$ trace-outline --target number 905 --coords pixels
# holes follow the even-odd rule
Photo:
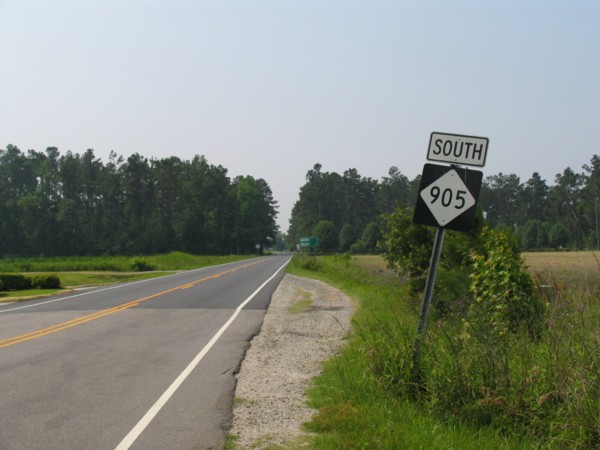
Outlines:
[[[446,188],[442,191],[438,186],[433,186],[430,190],[431,198],[432,196],[431,204],[435,203],[439,200],[444,207],[449,207],[454,203],[454,208],[459,209],[465,208],[466,200],[465,196],[467,192],[463,190],[458,190],[455,192],[450,188]]]

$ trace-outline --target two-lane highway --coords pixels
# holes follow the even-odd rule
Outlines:
[[[0,306],[0,449],[191,449],[222,448],[231,417],[231,404],[236,372],[249,341],[259,330],[273,291],[281,279],[290,255],[278,255],[184,272],[156,279],[101,288],[81,293],[28,302]]]

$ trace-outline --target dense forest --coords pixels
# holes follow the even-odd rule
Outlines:
[[[579,173],[568,167],[556,176],[551,185],[536,172],[524,182],[515,174],[499,174],[485,177],[481,189],[479,205],[487,222],[495,227],[514,229],[520,240],[523,248],[531,250],[565,248],[569,249],[600,248],[600,157],[594,154],[589,164],[583,165]],[[306,173],[306,182],[300,191],[299,199],[293,207],[288,234],[288,246],[293,247],[301,236],[318,235],[325,250],[334,251],[376,252],[378,240],[385,225],[385,215],[391,213],[395,207],[413,208],[418,194],[420,175],[411,181],[395,166],[380,181],[360,176],[356,169],[349,169],[341,175],[323,171],[319,163]]]
[[[212,165],[201,155],[187,161],[174,157],[150,160],[136,153],[125,159],[112,152],[105,163],[92,152],[61,154],[57,148],[49,147],[43,152],[29,150],[26,154],[11,144],[0,150],[0,256],[51,256],[117,254],[146,254],[179,250],[197,254],[253,253],[257,243],[264,247],[273,246],[279,239],[276,222],[277,204],[266,181],[248,176],[228,177],[225,167]],[[536,172],[524,182],[514,174],[498,174],[485,177],[478,202],[484,216],[491,226],[514,229],[525,249],[569,249],[600,248],[600,157],[596,155],[578,171],[567,168],[549,183]],[[294,248],[301,236],[320,235],[322,248],[327,251],[378,252],[377,244],[385,227],[385,216],[398,207],[411,208],[415,205],[420,176],[410,180],[395,166],[380,180],[361,176],[356,169],[348,169],[342,174],[324,171],[319,163],[306,173],[306,181],[293,208],[287,238],[287,247]]]
[[[375,252],[377,242],[381,237],[383,222],[382,214],[391,213],[396,206],[408,206],[413,204],[418,186],[418,180],[412,182],[395,167],[390,168],[388,175],[380,181],[361,176],[356,169],[348,169],[341,175],[334,172],[323,172],[321,164],[316,164],[306,175],[306,183],[300,189],[299,198],[292,210],[287,239],[290,248],[299,241],[300,237],[315,234],[321,238],[321,248],[327,251],[335,251]]]
[[[47,148],[45,152],[30,150],[25,154],[12,144],[0,150],[0,256],[54,256],[116,254],[146,254],[179,250],[197,254],[256,253],[255,245],[269,246],[275,241],[277,205],[267,182],[248,176],[228,177],[225,167],[209,164],[203,156],[195,156],[190,162],[177,158],[149,159],[135,153],[126,159],[111,152],[107,163],[97,158],[92,149],[80,154],[69,151],[62,155],[56,147]]]

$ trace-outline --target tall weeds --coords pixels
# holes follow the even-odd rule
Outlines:
[[[427,391],[420,391],[411,383],[412,347],[417,319],[417,304],[409,295],[409,287],[406,282],[380,273],[376,275],[360,268],[355,259],[339,256],[318,257],[318,265],[308,267],[298,257],[287,267],[292,273],[314,277],[335,285],[358,301],[358,309],[353,321],[353,333],[344,352],[328,363],[310,391],[310,404],[320,411],[308,425],[308,430],[318,432],[311,448],[360,448],[395,449],[399,448],[458,449],[471,449],[475,448],[500,449],[531,448],[532,443],[516,433],[500,436],[493,427],[469,424],[460,413],[453,417],[447,405],[451,400]],[[430,388],[436,387],[434,381],[455,377],[446,370],[462,370],[463,365],[451,366],[450,361],[456,349],[447,348],[453,341],[439,338],[439,332],[451,330],[434,328],[428,332],[425,361],[429,375]],[[469,387],[467,372],[460,386]],[[464,399],[459,392],[453,391],[454,398]],[[438,381],[438,389],[444,389]],[[442,323],[439,318],[434,323]]]
[[[464,300],[464,308],[452,308],[451,312],[432,311],[423,349],[421,386],[414,386],[412,376],[412,348],[420,299],[410,298],[408,286],[395,280],[368,275],[357,267],[356,261],[341,257],[319,258],[319,265],[303,272],[335,284],[361,302],[354,320],[354,332],[349,350],[327,366],[323,378],[318,380],[314,391],[320,399],[313,404],[323,409],[313,424],[315,430],[327,433],[327,440],[340,433],[339,440],[330,441],[321,448],[387,448],[393,448],[393,439],[406,439],[406,448],[508,448],[581,449],[600,448],[600,293],[586,285],[568,287],[534,276],[532,281],[523,281],[527,295],[507,298],[501,285],[493,287],[495,278],[499,284],[507,283],[507,270],[525,270],[519,259],[503,260],[505,265],[494,265],[494,258],[504,258],[490,253],[486,254],[489,288],[480,299],[491,303],[483,308],[471,307],[473,300]],[[438,428],[414,430],[414,437],[398,421],[405,421],[409,406],[412,415],[428,414]],[[468,432],[457,439],[446,427],[456,430],[482,430],[476,439]],[[499,316],[486,308],[498,301],[504,314]],[[403,429],[384,442],[382,436],[393,428]],[[392,412],[387,416],[374,412],[380,404]],[[491,429],[500,436],[500,442],[485,433]],[[523,303],[508,306],[502,303],[510,300]],[[435,444],[428,440],[427,433],[436,436]],[[488,250],[501,248],[492,244]]]
[[[471,297],[463,311],[434,315],[427,331],[421,370],[423,375],[417,390],[411,382],[411,327],[394,311],[376,313],[362,323],[361,332],[366,341],[373,370],[390,391],[402,397],[411,399],[432,412],[477,426],[491,426],[506,435],[521,436],[535,440],[544,448],[600,448],[600,296],[584,286],[572,286],[568,290],[558,284],[542,286],[538,277],[532,280],[526,275],[521,261],[499,233],[489,236],[485,254],[476,255],[471,276]]]

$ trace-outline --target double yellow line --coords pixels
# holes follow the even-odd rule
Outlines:
[[[165,295],[178,290],[184,290],[211,279],[215,279],[227,274],[264,262],[266,260],[259,260],[251,263],[236,267],[201,279],[142,298],[97,312],[77,318],[48,327],[31,332],[6,339],[0,341],[0,348],[8,347],[17,344],[68,329],[110,315],[138,306],[141,302]]]

